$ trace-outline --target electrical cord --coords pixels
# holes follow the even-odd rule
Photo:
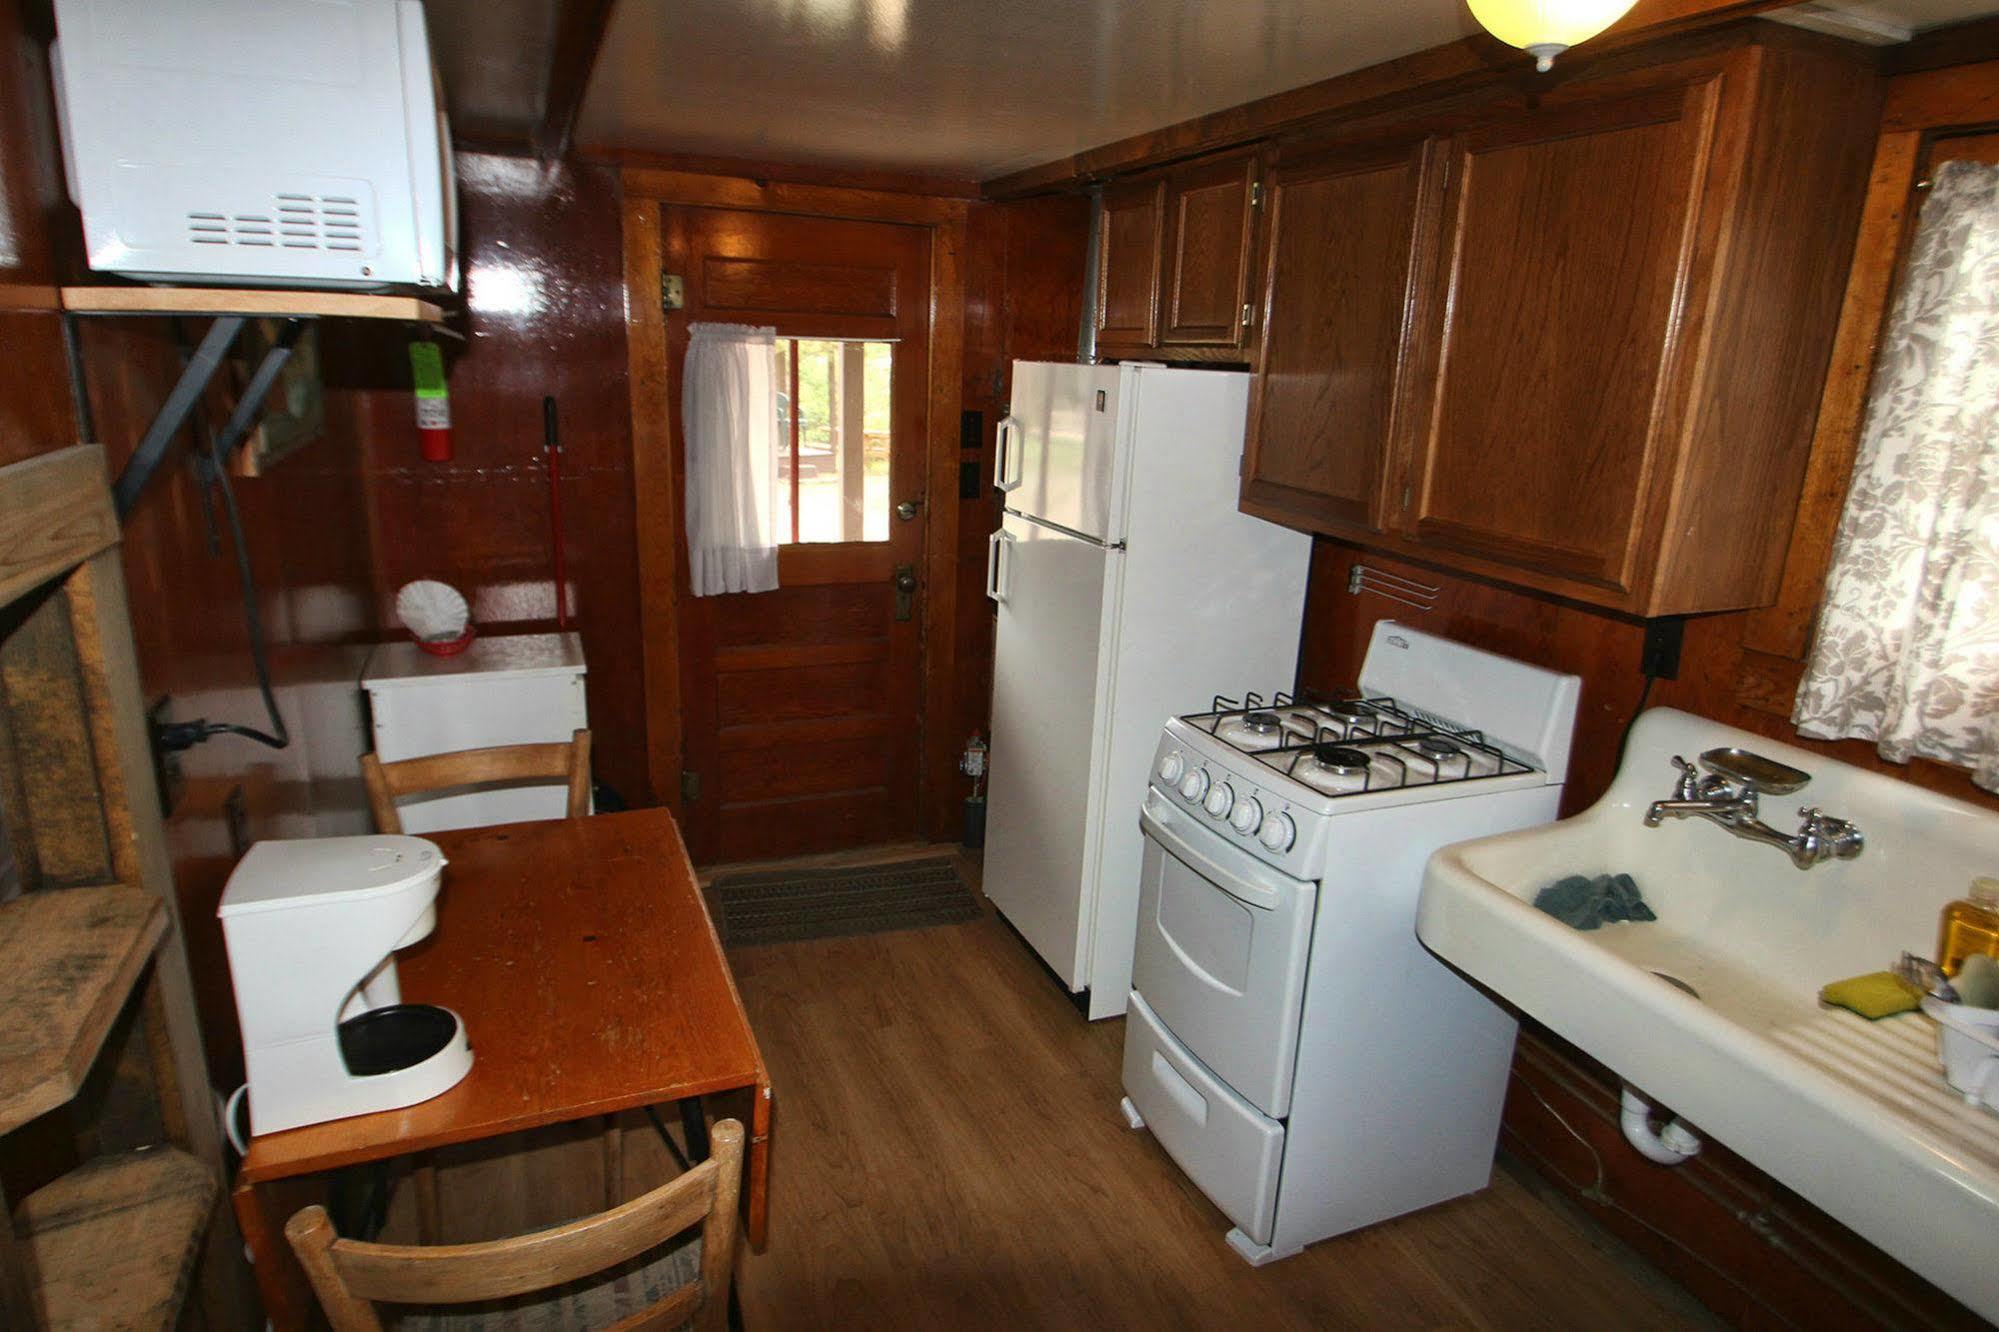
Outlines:
[[[1658,677],[1648,673],[1644,678],[1639,698],[1621,733],[1615,760],[1612,769],[1613,773],[1621,771],[1631,732],[1637,720],[1646,709],[1653,686]]]
[[[218,439],[197,425],[196,467],[205,509],[211,485],[220,491],[224,517],[229,527],[252,664],[270,728],[268,732],[237,723],[211,722],[204,718],[159,724],[156,728],[157,743],[164,752],[179,752],[221,735],[235,735],[275,749],[287,749],[292,738],[276,701],[271,679],[266,638],[257,587],[238,505]]]

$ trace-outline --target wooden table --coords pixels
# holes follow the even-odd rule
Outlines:
[[[451,1091],[418,1105],[256,1137],[241,1166],[233,1198],[268,1313],[278,1329],[305,1326],[316,1306],[288,1247],[269,1187],[276,1181],[583,1118],[748,1087],[753,1095],[745,1197],[748,1239],[764,1244],[772,1093],[768,1076],[674,821],[661,809],[430,834],[447,858],[434,933],[397,957],[404,999],[445,1005],[462,1016],[476,1056],[470,1074]]]

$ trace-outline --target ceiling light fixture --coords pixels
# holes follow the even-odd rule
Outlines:
[[[1534,56],[1538,71],[1549,71],[1556,56],[1572,46],[1598,35],[1632,8],[1635,0],[1466,0],[1472,14],[1493,36]]]

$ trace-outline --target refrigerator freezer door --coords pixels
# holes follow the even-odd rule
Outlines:
[[[1003,430],[998,468],[1008,510],[1102,541],[1114,542],[1123,538],[1122,478],[1117,462],[1120,373],[1117,367],[1022,361],[1015,363],[1011,405]]]
[[[1094,883],[1086,873],[1087,813],[1102,730],[1099,703],[1099,642],[1108,589],[1117,575],[1120,554],[1009,514],[1005,520],[1003,592],[998,604],[984,892],[1072,991],[1085,986]]]

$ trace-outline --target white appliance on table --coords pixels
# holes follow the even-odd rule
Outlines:
[[[586,664],[579,635],[572,633],[478,637],[459,655],[437,657],[408,640],[377,645],[370,657],[361,682],[368,698],[375,755],[385,763],[446,752],[516,744],[566,742],[588,723],[585,695]],[[398,811],[406,833],[565,817],[566,784],[557,781],[493,787],[401,800]]]
[[[1223,371],[1016,362],[1010,411],[1000,424],[995,478],[1007,504],[1002,529],[990,536],[988,594],[998,605],[983,891],[1072,992],[1087,991],[1091,1019],[1123,1013],[1129,987],[1142,844],[1134,820],[1158,728],[1176,712],[1202,705],[1242,672],[1288,681],[1295,670],[1311,544],[1307,536],[1239,513],[1237,499],[1249,376]]]
[[[69,190],[81,213],[90,268],[153,280],[370,288],[394,284],[458,288],[457,223],[450,139],[419,0],[54,0],[59,39],[51,51]]]
[[[244,1044],[252,1132],[259,1135],[350,1116],[408,1106],[443,1093],[469,1074],[473,1056],[461,1018],[444,1007],[402,1002],[394,954],[433,932],[444,857],[434,843],[412,836],[369,834],[363,836],[261,841],[252,846],[233,871],[218,905]]]
[[[1122,1073],[1127,1121],[1146,1128],[1235,1225],[1227,1242],[1254,1265],[1293,1255],[1309,1243],[1483,1188],[1489,1180],[1517,1024],[1420,945],[1413,928],[1424,863],[1441,845],[1554,820],[1567,765],[1580,681],[1386,621],[1375,625],[1355,698],[1309,703],[1281,696],[1171,721],[1158,743],[1142,816],[1145,840],[1141,911]]]

